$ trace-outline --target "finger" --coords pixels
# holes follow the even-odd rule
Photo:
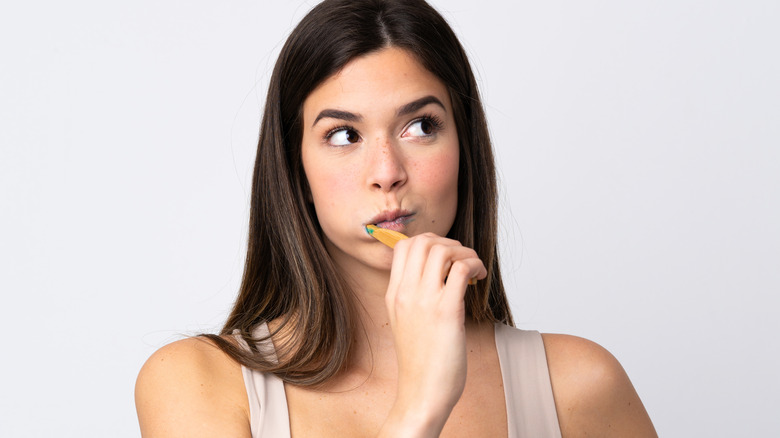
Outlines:
[[[431,233],[424,233],[408,239],[409,251],[408,249],[407,262],[404,271],[404,280],[408,282],[407,284],[418,284],[422,278],[424,272],[431,248],[435,246],[437,243],[441,244],[445,239]]]
[[[407,263],[409,248],[409,242],[403,241],[399,241],[395,246],[393,250],[393,257],[391,267],[390,277],[387,291],[385,297],[385,302],[391,322],[395,322],[395,304],[398,292],[401,287],[401,283],[405,272],[405,267]]]
[[[468,282],[473,278],[484,278],[487,272],[481,260],[474,258],[468,258],[455,261],[450,269],[448,277],[445,286],[442,300],[452,305],[456,305],[463,302]]]
[[[479,259],[475,251],[469,248],[458,245],[436,245],[430,249],[423,277],[423,283],[432,287],[437,286],[439,290],[443,286],[445,279],[448,275],[454,261],[472,258],[478,260]]]
[[[385,298],[387,306],[392,322],[395,318],[395,311],[399,298],[399,294],[416,292],[423,270],[425,260],[432,241],[442,238],[430,232],[397,242],[394,248],[393,261],[391,267],[391,274],[388,289]]]

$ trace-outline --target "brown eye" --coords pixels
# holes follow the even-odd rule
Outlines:
[[[335,130],[328,134],[327,140],[331,145],[336,146],[345,146],[356,143],[360,141],[360,137],[358,133],[354,130],[349,128],[341,128]]]
[[[423,133],[427,135],[431,134],[433,132],[433,128],[432,124],[428,121],[424,120],[420,122],[420,128]]]
[[[441,129],[441,125],[436,118],[425,117],[417,120],[410,124],[406,129],[404,136],[405,137],[431,138]]]

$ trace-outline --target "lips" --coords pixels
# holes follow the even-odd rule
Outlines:
[[[395,210],[385,211],[371,218],[366,224],[373,224],[380,228],[390,229],[396,231],[401,231],[405,228],[407,224],[413,220],[414,213],[407,210],[397,209]]]

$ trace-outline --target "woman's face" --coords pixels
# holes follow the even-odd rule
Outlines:
[[[402,49],[386,48],[351,61],[339,72],[326,80],[308,96],[303,105],[302,161],[318,220],[324,232],[324,237],[329,253],[344,271],[364,266],[385,270],[390,268],[392,251],[368,235],[364,226],[371,224],[413,235],[429,231],[439,235],[447,235],[456,215],[459,153],[457,132],[448,91],[442,82],[418,63],[415,58]]]

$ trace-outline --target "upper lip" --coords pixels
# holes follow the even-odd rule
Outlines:
[[[378,214],[365,223],[364,225],[375,224],[388,221],[393,221],[401,217],[408,216],[414,214],[408,210],[402,209],[394,209],[392,210],[386,210]]]

